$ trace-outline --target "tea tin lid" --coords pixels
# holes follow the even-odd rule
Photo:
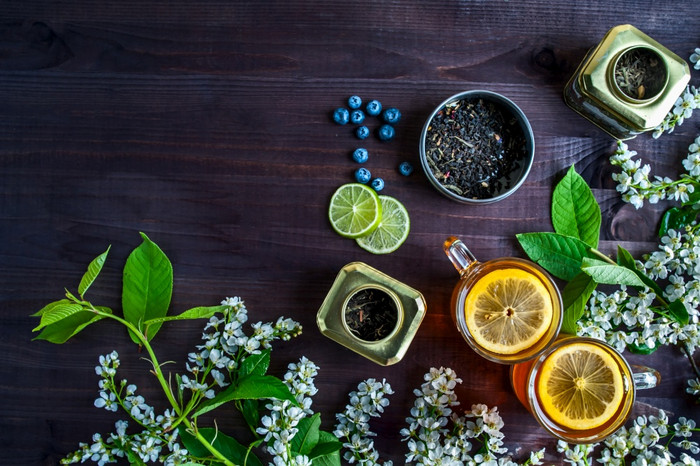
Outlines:
[[[590,52],[587,58],[581,66],[577,80],[582,94],[608,111],[610,115],[634,131],[642,132],[655,128],[661,123],[685,88],[690,78],[689,66],[685,61],[662,45],[633,26],[626,24],[610,29],[598,46]],[[637,99],[624,94],[615,82],[615,68],[621,56],[635,49],[643,50],[656,56],[666,71],[665,79],[659,91],[645,98]]]

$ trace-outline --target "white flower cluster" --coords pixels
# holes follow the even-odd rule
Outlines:
[[[351,392],[349,396],[350,402],[342,413],[336,414],[337,423],[334,435],[342,441],[345,449],[344,459],[351,464],[356,462],[361,465],[371,466],[379,464],[379,455],[374,446],[374,441],[369,437],[376,437],[375,433],[370,430],[369,422],[372,417],[379,417],[389,403],[387,396],[394,393],[389,384],[384,379],[380,382],[371,378],[360,383],[356,391]],[[384,461],[384,466],[391,466],[393,461]]]
[[[667,177],[661,177],[655,176],[653,181],[649,177],[651,167],[647,164],[642,165],[641,159],[634,160],[631,158],[637,155],[637,151],[631,151],[625,143],[618,141],[616,150],[610,158],[611,164],[621,168],[622,172],[612,174],[612,179],[618,183],[616,189],[621,193],[623,201],[630,203],[637,209],[642,207],[645,199],[653,204],[665,199],[679,201],[684,203],[689,201],[689,195],[694,192],[696,184],[700,182],[700,136],[689,146],[687,155],[683,162],[683,166],[688,172],[675,181]]]
[[[654,302],[657,297],[652,290],[647,288],[632,295],[624,285],[610,294],[595,290],[588,303],[586,312],[578,323],[577,334],[604,340],[621,352],[629,345],[652,349],[665,345],[676,345],[684,347],[689,358],[700,345],[700,253],[700,231],[697,226],[687,226],[682,234],[670,229],[662,238],[657,251],[643,256],[643,261],[637,261],[637,267],[653,280],[665,280],[667,284],[660,298],[668,302],[679,301],[683,304],[689,315],[689,322],[683,325],[669,317],[664,309],[654,307]]]
[[[660,125],[653,129],[652,137],[657,138],[665,132],[672,133],[675,127],[682,124],[684,120],[691,117],[694,110],[700,108],[700,90],[692,86],[688,86],[682,95],[675,102],[674,107],[664,119]]]
[[[257,433],[264,436],[268,453],[272,455],[275,466],[311,466],[312,462],[307,456],[303,455],[292,456],[290,445],[292,440],[298,432],[297,426],[302,419],[313,413],[311,409],[312,397],[318,392],[313,382],[318,373],[318,366],[304,356],[298,363],[292,363],[288,365],[288,370],[284,376],[283,381],[294,396],[298,406],[287,400],[274,400],[266,405],[270,413],[261,418],[262,427],[256,429]]]
[[[105,464],[118,462],[118,458],[137,457],[146,462],[160,461],[168,465],[184,464],[188,452],[177,443],[178,435],[177,429],[171,429],[176,415],[170,410],[165,410],[162,415],[156,415],[153,407],[147,404],[142,396],[135,394],[137,387],[123,379],[117,384],[115,380],[116,371],[120,364],[117,352],[99,357],[99,364],[95,369],[96,373],[101,376],[99,397],[94,402],[96,407],[116,412],[120,406],[141,426],[142,432],[131,435],[127,434],[128,421],[122,420],[115,422],[115,433],[110,434],[106,439],[99,434],[94,434],[91,444],[79,443],[80,449],[62,460],[62,464],[71,464],[92,461],[101,466]]]
[[[243,325],[248,319],[248,313],[243,301],[237,297],[224,299],[221,304],[226,307],[221,316],[217,315],[211,317],[202,334],[203,344],[196,347],[198,351],[189,354],[186,367],[190,374],[181,376],[179,390],[189,390],[194,397],[214,398],[215,394],[214,388],[228,385],[228,374],[236,369],[242,360],[248,355],[260,353],[262,349],[270,348],[272,342],[277,339],[287,340],[301,333],[301,325],[291,319],[280,317],[274,324],[258,322],[250,326],[254,330],[250,336],[246,335]]]
[[[700,431],[693,420],[681,416],[675,424],[671,425],[667,416],[664,411],[660,411],[658,416],[640,416],[635,419],[633,425],[628,428],[624,427],[620,429],[601,444],[571,446],[561,440],[558,444],[558,451],[565,454],[565,462],[575,465],[590,465],[588,460],[594,449],[599,451],[598,463],[623,466],[628,464],[632,466],[662,465],[685,466],[696,466],[700,464],[696,458],[700,450],[698,443],[691,440],[694,433]],[[675,455],[668,449],[672,446],[678,448],[680,452],[678,460],[674,461]]]
[[[100,465],[117,462],[119,458],[139,458],[144,462],[159,461],[168,466],[188,463],[188,452],[177,443],[179,429],[173,428],[176,418],[175,412],[169,409],[159,416],[142,396],[136,394],[137,387],[124,380],[116,383],[115,378],[120,362],[116,351],[100,357],[96,372],[101,378],[99,385],[100,390],[94,406],[116,412],[121,407],[141,428],[139,433],[127,434],[128,421],[117,421],[116,432],[105,438],[96,433],[91,444],[81,443],[79,450],[63,460],[63,464],[73,464],[90,460]],[[287,340],[301,333],[301,325],[291,319],[279,318],[274,324],[258,322],[252,325],[252,333],[249,337],[244,333],[243,325],[248,319],[246,307],[240,298],[227,298],[221,302],[224,307],[221,314],[211,317],[206,325],[202,336],[203,344],[196,347],[198,351],[189,354],[186,366],[189,375],[178,376],[179,400],[183,400],[183,392],[189,392],[193,400],[210,399],[215,396],[215,388],[228,386],[230,378],[245,358],[270,347],[272,342],[277,339]],[[311,403],[304,398],[317,392],[312,382],[318,368],[304,358],[301,363],[293,366],[298,376],[291,376],[285,380],[305,411]],[[301,460],[287,464],[308,464]]]
[[[696,48],[689,58],[692,63],[693,63],[696,70],[700,70],[700,48]]]
[[[406,456],[407,463],[413,463],[426,466],[475,464],[498,465],[515,465],[503,444],[504,434],[500,431],[504,424],[495,407],[490,409],[482,404],[473,405],[471,410],[459,417],[452,409],[459,405],[454,389],[462,381],[451,368],[432,368],[425,375],[421,389],[414,392],[417,398],[411,411],[411,416],[406,419],[409,426],[401,431],[402,439],[407,442],[408,452]],[[544,455],[544,449],[531,454],[526,464],[539,464]],[[477,442],[477,454],[469,454],[474,448],[473,442]],[[448,429],[450,422],[452,426]]]

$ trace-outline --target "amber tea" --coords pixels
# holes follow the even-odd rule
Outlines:
[[[562,307],[560,294],[555,284],[546,272],[531,261],[515,258],[503,258],[481,263],[477,262],[462,242],[454,238],[449,238],[445,245],[447,255],[461,274],[462,278],[453,292],[452,305],[453,317],[458,329],[470,346],[480,355],[494,362],[512,364],[533,358],[545,350],[557,337],[561,323]]]
[[[619,429],[625,422],[631,411],[635,397],[635,389],[654,387],[658,380],[658,373],[645,367],[646,372],[633,374],[631,367],[619,353],[603,342],[589,338],[563,336],[547,351],[538,358],[511,366],[510,375],[511,383],[516,396],[546,430],[556,437],[570,443],[598,443]]]

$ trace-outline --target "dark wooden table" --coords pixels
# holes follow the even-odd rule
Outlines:
[[[458,277],[440,248],[447,235],[460,235],[481,260],[523,254],[514,237],[519,232],[551,231],[550,202],[553,186],[573,163],[591,186],[603,210],[602,251],[613,254],[619,242],[638,256],[657,247],[656,226],[665,204],[635,210],[616,194],[609,158],[616,142],[564,105],[561,90],[588,49],[613,25],[632,23],[685,59],[700,42],[700,19],[695,2],[590,1],[581,3],[541,1],[364,1],[360,2],[288,1],[133,1],[3,2],[0,12],[0,404],[0,464],[55,464],[95,432],[110,433],[117,415],[93,408],[98,380],[94,371],[98,355],[118,349],[123,365],[121,372],[158,406],[164,405],[144,360],[119,326],[103,321],[61,346],[31,341],[35,320],[28,315],[62,296],[64,286],[74,290],[87,263],[111,244],[110,259],[91,293],[94,302],[120,309],[122,266],[143,232],[162,247],[173,263],[175,278],[172,308],[176,313],[197,305],[214,305],[227,296],[242,296],[254,321],[289,316],[304,324],[303,336],[275,347],[272,370],[281,376],[287,363],[305,355],[321,367],[313,407],[323,415],[323,427],[330,430],[349,393],[365,377],[386,378],[396,391],[384,416],[372,424],[382,456],[401,465],[405,448],[399,434],[424,374],[430,367],[452,367],[465,380],[457,392],[465,409],[478,402],[498,407],[506,423],[506,443],[521,461],[528,450],[547,446],[547,462],[561,462],[554,443],[510,394],[506,367],[480,360],[462,341],[449,316],[449,297]],[[403,159],[418,164],[418,137],[425,119],[435,105],[456,91],[488,88],[514,100],[530,119],[536,139],[536,158],[528,180],[515,195],[493,206],[463,206],[439,196],[419,170],[406,179],[395,168]],[[316,327],[316,313],[341,266],[361,260],[423,292],[429,310],[405,358],[395,366],[381,367],[323,337]],[[404,115],[394,140],[384,144],[373,137],[363,143],[371,152],[369,167],[386,181],[385,193],[400,199],[411,213],[412,227],[408,241],[395,253],[375,257],[332,232],[326,216],[330,193],[352,179],[353,163],[348,155],[359,144],[349,129],[332,124],[329,113],[353,93],[398,107]],[[630,360],[656,366],[663,375],[662,385],[639,396],[639,405],[699,418],[700,412],[684,389],[691,368],[678,351],[667,347],[648,357],[630,356]],[[657,175],[677,176],[688,146],[700,131],[698,115],[658,141],[645,134],[630,142]],[[167,324],[155,340],[156,352],[178,372],[200,337],[202,322]],[[234,435],[246,432],[234,417],[221,415],[218,427]],[[696,70],[690,83],[700,83]]]

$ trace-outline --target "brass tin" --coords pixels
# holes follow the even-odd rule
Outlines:
[[[317,314],[317,324],[322,334],[353,351],[383,366],[393,365],[403,358],[421,323],[426,311],[425,299],[420,292],[361,262],[352,262],[343,267],[338,274]],[[351,296],[364,288],[375,288],[383,291],[392,297],[397,308],[398,316],[396,327],[389,335],[379,341],[365,341],[352,334],[345,323],[344,311]]]
[[[631,25],[620,25],[610,29],[598,45],[590,50],[566,86],[564,93],[564,99],[568,106],[595,124],[616,139],[630,139],[641,133],[654,129],[661,123],[685,88],[690,78],[689,66],[684,60],[654,40]],[[615,82],[614,73],[617,61],[624,53],[636,48],[643,48],[658,56],[666,71],[666,80],[660,91],[645,99],[634,99],[624,94]]]

